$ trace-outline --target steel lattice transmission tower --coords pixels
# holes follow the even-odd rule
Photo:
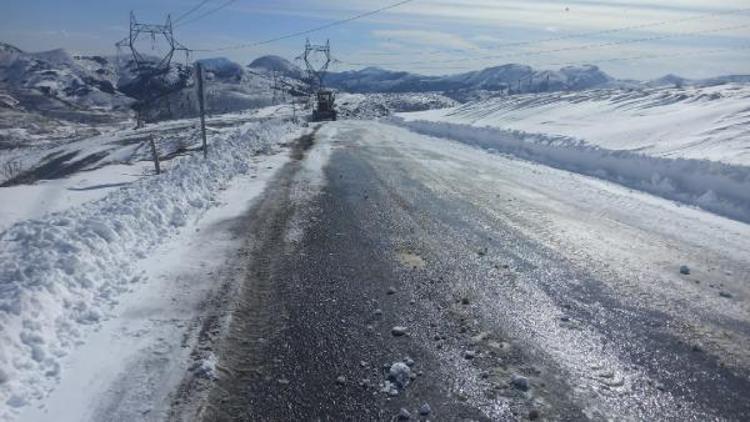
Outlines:
[[[309,82],[313,91],[316,89],[322,89],[324,85],[323,82],[329,66],[331,62],[330,43],[328,39],[325,45],[313,45],[307,38],[305,46],[305,50],[302,57],[304,60],[306,66]],[[323,65],[317,66],[312,62],[313,58],[321,54],[324,58]]]
[[[116,43],[117,48],[128,48],[131,52],[133,59],[139,70],[149,67],[149,61],[138,50],[135,44],[139,37],[146,36],[150,36],[153,43],[160,38],[165,39],[168,48],[165,54],[156,65],[156,70],[168,69],[174,55],[175,51],[184,51],[186,55],[186,61],[189,61],[189,54],[190,50],[178,42],[174,36],[171,18],[168,14],[165,25],[151,24],[145,24],[137,22],[134,12],[130,11],[130,19],[129,36]]]
[[[306,65],[311,94],[313,93],[314,106],[312,116],[312,121],[336,120],[337,114],[334,105],[335,99],[335,95],[333,91],[325,89],[323,82],[329,66],[331,62],[330,42],[328,39],[325,45],[313,45],[307,38],[305,46],[305,50],[302,56]],[[315,65],[314,58],[323,56],[323,62],[318,66]]]

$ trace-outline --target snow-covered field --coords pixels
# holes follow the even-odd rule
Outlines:
[[[724,85],[704,88],[633,90],[599,90],[574,93],[503,97],[472,103],[448,109],[398,114],[397,122],[420,133],[452,139],[559,168],[601,178],[747,222],[750,216],[750,86]]]
[[[164,290],[148,278],[142,263],[175,238],[196,229],[212,210],[228,204],[237,207],[237,199],[230,201],[225,191],[243,175],[266,172],[280,164],[270,165],[253,157],[278,153],[280,146],[299,133],[298,126],[283,120],[269,120],[241,124],[211,135],[208,160],[201,153],[174,158],[166,165],[167,171],[158,176],[144,177],[150,164],[123,158],[132,156],[135,146],[87,140],[88,145],[77,145],[71,150],[89,154],[100,148],[110,160],[105,159],[92,169],[66,178],[24,186],[0,188],[3,206],[0,240],[0,401],[0,419],[11,419],[24,408],[45,396],[59,379],[65,365],[87,365],[69,354],[79,348],[89,334],[118,309],[117,304],[125,293],[137,295],[144,288]],[[251,192],[229,189],[237,196],[251,198],[263,188],[254,179],[245,177],[247,183],[257,183]],[[173,121],[153,131],[166,131]]]

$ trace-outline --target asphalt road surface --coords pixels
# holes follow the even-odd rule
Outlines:
[[[748,420],[750,416],[750,226],[595,179],[491,153],[453,142],[417,135],[401,128],[373,122],[335,122],[322,125],[314,134],[299,140],[289,162],[243,222],[247,245],[241,264],[243,285],[226,304],[233,317],[216,345],[218,378],[209,384],[197,415],[204,420],[393,420],[406,409],[414,420]],[[689,274],[680,273],[681,265],[689,266]]]

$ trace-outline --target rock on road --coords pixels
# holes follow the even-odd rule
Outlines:
[[[449,141],[417,135],[401,128],[375,122],[335,122],[325,124],[297,145],[292,158],[246,218],[247,253],[242,262],[242,286],[227,303],[232,317],[216,346],[218,377],[204,386],[205,393],[193,416],[207,420],[389,420],[401,418],[442,420],[607,419],[668,420],[746,420],[750,412],[750,291],[750,226],[591,178],[518,160]]]

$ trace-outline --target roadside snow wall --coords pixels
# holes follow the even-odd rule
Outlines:
[[[635,189],[694,206],[741,221],[750,223],[750,167],[730,165],[713,161],[686,159],[670,159],[648,156],[626,151],[613,151],[586,144],[582,140],[557,135],[531,134],[521,131],[424,120],[405,121],[395,116],[391,122],[421,134],[453,140],[557,168],[605,179]]]
[[[44,394],[41,381],[49,377],[58,377],[60,361],[80,339],[84,326],[95,324],[103,318],[119,296],[139,280],[132,264],[216,204],[217,193],[235,176],[249,172],[251,156],[270,152],[297,131],[297,126],[279,121],[246,124],[234,133],[216,136],[211,140],[208,160],[198,154],[184,159],[174,165],[167,174],[142,179],[99,200],[39,219],[20,222],[0,234],[0,420],[11,418],[13,410]]]

